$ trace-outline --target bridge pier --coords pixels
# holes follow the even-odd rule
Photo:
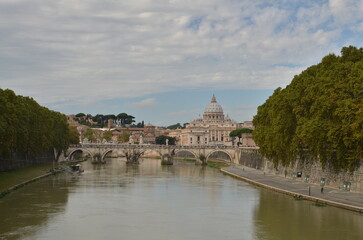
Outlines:
[[[163,156],[162,154],[161,161],[161,165],[173,165],[173,156],[169,154],[164,154]]]
[[[140,163],[139,160],[141,156],[144,152],[145,151],[135,151],[135,149],[128,149],[128,151],[124,153],[126,154],[125,155],[126,159],[127,159],[126,164],[138,164]]]

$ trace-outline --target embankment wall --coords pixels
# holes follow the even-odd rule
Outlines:
[[[52,149],[48,151],[44,152],[36,155],[35,156],[30,154],[25,153],[17,152],[12,153],[7,156],[0,156],[0,172],[1,172],[18,169],[33,166],[49,163],[52,163],[55,159],[54,153]]]
[[[360,163],[356,170],[352,172],[346,172],[344,171],[336,172],[328,166],[324,170],[320,162],[311,158],[299,159],[287,166],[279,165],[276,169],[274,166],[272,161],[262,156],[257,149],[242,149],[240,157],[239,164],[277,175],[289,178],[293,178],[299,181],[304,181],[316,184],[320,184],[323,179],[325,186],[328,186],[351,191],[363,193],[363,186],[362,182],[363,178],[363,161],[360,161]],[[301,172],[301,177],[298,177],[298,172]]]

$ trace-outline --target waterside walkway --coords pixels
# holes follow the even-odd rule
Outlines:
[[[279,192],[300,198],[316,202],[338,207],[358,212],[363,213],[363,194],[336,189],[328,187],[324,187],[324,192],[321,194],[321,188],[318,184],[307,183],[301,180],[296,180],[275,175],[251,168],[239,165],[233,165],[220,170],[225,173],[250,183]],[[310,188],[310,197],[309,194],[309,186]]]

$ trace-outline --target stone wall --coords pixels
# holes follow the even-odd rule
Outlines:
[[[8,156],[0,156],[0,172],[18,169],[26,167],[34,166],[48,163],[52,163],[54,159],[55,159],[53,150],[49,150],[51,151],[44,152],[36,155],[37,156],[31,156],[33,155],[17,152],[12,154]]]
[[[253,168],[261,170],[264,170],[265,166],[265,163],[269,161],[263,157],[263,156],[259,154],[257,149],[241,149],[241,156],[239,162],[239,164]]]
[[[327,166],[324,170],[319,162],[311,158],[302,159],[298,159],[293,163],[285,167],[281,165],[276,168],[273,167],[273,162],[259,154],[258,150],[252,149],[244,149],[241,153],[239,164],[264,171],[268,173],[271,173],[285,177],[295,179],[298,181],[304,181],[316,184],[321,184],[321,180],[325,180],[325,186],[348,190],[363,193],[363,161],[355,171],[351,173],[342,171],[337,173],[332,169]],[[301,172],[301,177],[298,177],[298,172]]]

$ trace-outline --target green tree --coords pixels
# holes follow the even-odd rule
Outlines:
[[[239,128],[241,129],[236,129],[230,132],[229,136],[232,137],[237,137],[239,138],[239,142],[238,140],[239,143],[242,136],[243,133],[252,133],[253,131],[252,129],[246,128]]]
[[[162,135],[157,137],[156,136],[155,142],[156,140],[156,144],[165,145],[166,145],[166,141],[168,138],[168,145],[175,145],[176,143],[176,139],[175,137],[171,137]]]
[[[267,157],[274,160],[276,165],[280,163],[284,165],[288,164],[299,156],[309,155],[320,161],[324,165],[335,169],[352,170],[357,166],[357,162],[362,159],[363,137],[363,98],[362,94],[363,86],[363,49],[350,46],[342,49],[341,56],[330,54],[323,58],[319,64],[312,66],[293,78],[292,82],[284,89],[278,88],[264,104],[258,107],[258,111],[253,121],[255,127],[254,139],[260,148],[260,152]]]
[[[121,143],[125,143],[128,142],[131,135],[129,130],[123,130],[125,131],[121,131],[123,132],[118,136],[117,141]]]
[[[76,127],[74,126],[69,126],[70,140],[70,144],[79,144],[80,139],[80,135]]]
[[[121,113],[117,115],[117,119],[120,120],[121,124],[121,126],[125,126],[125,122],[128,117],[128,114],[124,113]]]
[[[136,121],[133,119],[136,117],[129,115],[128,115],[126,119],[125,120],[125,124],[131,124]]]
[[[82,118],[86,116],[84,113],[79,113],[75,115],[75,117],[80,118]]]
[[[94,130],[90,128],[89,128],[85,131],[84,136],[86,138],[91,142],[96,142],[96,134]]]
[[[139,128],[144,128],[144,121],[137,123],[136,127]]]
[[[4,90],[0,89],[0,155],[5,155],[10,156],[10,153],[16,152],[20,152],[33,155],[52,149],[56,150],[58,158],[62,151],[67,149],[71,141],[70,129],[65,115],[48,109],[39,105],[36,101],[28,97],[18,96],[12,91],[8,89]]]
[[[171,125],[166,128],[168,129],[174,129],[183,128],[183,127],[180,123],[176,123],[178,124]]]
[[[112,140],[112,131],[105,131],[103,134],[103,138],[107,141],[108,141],[108,142]]]

